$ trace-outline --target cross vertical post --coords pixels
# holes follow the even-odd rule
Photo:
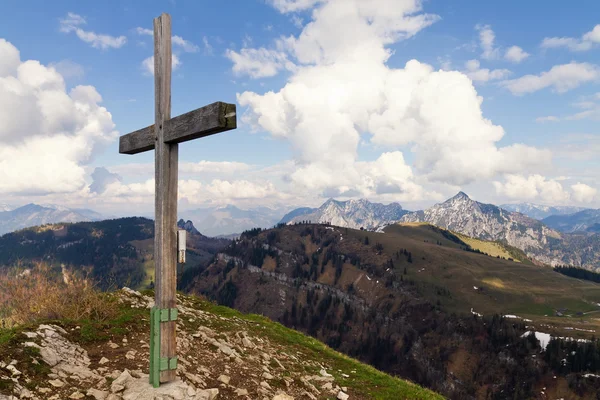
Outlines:
[[[155,89],[155,197],[155,244],[154,248],[155,270],[155,306],[160,309],[176,309],[177,213],[178,155],[178,143],[164,143],[164,132],[165,122],[170,119],[171,107],[171,67],[172,63],[171,34],[171,16],[164,13],[154,20],[154,67]],[[171,359],[176,357],[176,321],[167,321],[159,324],[160,328],[160,359]],[[160,372],[160,382],[168,382],[176,379],[176,370],[165,370]]]
[[[235,129],[237,125],[235,104],[216,102],[175,117],[171,119],[171,72],[172,60],[171,37],[171,17],[164,13],[154,20],[154,68],[155,90],[155,124],[120,137],[119,146],[119,154],[135,154],[155,149],[155,235],[154,239],[155,283],[155,306],[151,309],[150,338],[150,362],[149,381],[156,388],[162,383],[175,380],[177,367],[176,330],[176,323],[178,311],[176,307],[176,288],[178,251],[182,252],[179,258],[180,262],[185,262],[185,234],[180,234],[181,242],[178,248],[177,230],[178,144],[184,142]]]

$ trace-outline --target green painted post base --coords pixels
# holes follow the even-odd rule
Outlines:
[[[177,369],[177,357],[169,358],[160,358],[160,323],[163,322],[175,321],[177,319],[178,311],[176,308],[166,309],[160,309],[156,307],[152,307],[150,314],[150,359],[149,382],[157,389],[160,385],[160,371],[171,370]]]
[[[160,387],[160,367],[159,363],[160,359],[160,313],[158,308],[154,307],[151,309],[150,324],[150,359],[149,382],[156,388]]]

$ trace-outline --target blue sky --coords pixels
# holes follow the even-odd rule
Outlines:
[[[103,102],[88,93],[77,104],[89,104],[75,124],[62,115],[58,126],[44,110],[39,125],[27,125],[13,113],[0,118],[15,118],[0,135],[5,146],[0,203],[50,202],[89,207],[116,214],[152,209],[153,153],[131,156],[119,155],[117,133],[121,135],[151,124],[154,118],[153,78],[142,62],[152,55],[152,36],[142,33],[162,11],[171,14],[174,32],[187,46],[172,44],[180,64],[174,69],[172,84],[172,116],[218,101],[238,102],[238,129],[180,145],[180,206],[187,207],[233,203],[242,207],[316,205],[328,197],[363,197],[382,202],[398,201],[408,208],[421,208],[464,190],[479,200],[498,203],[523,201],[600,207],[597,121],[600,116],[599,73],[600,27],[598,2],[580,0],[574,8],[562,2],[512,1],[501,2],[389,0],[238,0],[222,4],[174,0],[157,2],[112,1],[10,2],[4,5],[5,20],[0,28],[0,39],[20,52],[20,64],[32,59],[63,77],[54,78],[51,89],[31,86],[31,75],[22,79],[17,64],[5,68],[4,77],[17,76],[43,111],[40,90],[58,90],[68,94],[79,85],[93,87]],[[6,171],[19,154],[31,155],[27,174]],[[60,148],[55,157],[34,155],[44,137]],[[14,92],[0,86],[0,100],[16,104]],[[88,131],[102,121],[101,134]],[[419,61],[403,76],[409,60]],[[367,98],[382,102],[376,106],[360,100]],[[312,106],[327,97],[321,108]],[[373,81],[364,77],[373,72]]]

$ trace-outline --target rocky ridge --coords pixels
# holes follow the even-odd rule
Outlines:
[[[302,221],[310,221],[314,223],[323,223],[327,222],[337,226],[358,229],[362,227],[369,230],[385,224],[390,224],[397,221],[404,215],[409,212],[402,209],[401,205],[397,203],[393,203],[386,205],[378,203],[372,203],[365,199],[342,201],[330,199],[316,209],[305,208],[295,210],[284,216],[281,222],[291,224]]]
[[[307,358],[301,350],[291,351],[263,336],[254,336],[247,331],[251,322],[235,317],[227,318],[197,309],[190,298],[178,295],[179,306],[178,333],[178,381],[154,389],[148,382],[147,367],[149,352],[147,332],[131,332],[117,341],[110,340],[92,344],[78,343],[73,340],[81,326],[66,328],[52,324],[41,324],[34,330],[21,332],[21,350],[28,355],[27,360],[4,359],[0,354],[0,383],[8,382],[12,390],[10,394],[2,394],[2,388],[9,385],[0,385],[0,399],[73,399],[92,398],[97,400],[188,399],[202,400],[225,399],[258,399],[277,400],[335,398],[341,400],[362,397],[351,396],[351,390],[338,384],[330,368],[324,363]],[[150,309],[154,303],[153,299],[125,287],[119,294],[119,302],[135,309]],[[335,371],[335,374],[350,378],[355,371]],[[46,372],[37,376],[27,373],[33,369]],[[218,330],[211,328],[225,325],[233,330]]]
[[[465,235],[478,239],[490,241],[499,241],[521,250],[531,259],[547,265],[555,266],[560,265],[572,265],[594,270],[600,269],[600,236],[593,227],[587,232],[558,232],[566,228],[545,224],[549,220],[570,220],[579,215],[593,214],[596,210],[588,210],[567,216],[552,216],[541,222],[518,212],[511,212],[491,204],[485,204],[472,200],[464,192],[459,192],[456,196],[444,202],[433,206],[426,210],[409,213],[401,218],[400,223],[415,223],[424,222]]]
[[[561,239],[561,234],[538,221],[516,212],[511,212],[490,204],[485,204],[472,200],[464,192],[460,193],[444,202],[433,206],[426,210],[410,213],[402,217],[400,223],[409,223],[424,222],[457,232],[474,238],[491,241],[502,241],[525,252],[528,256],[549,264],[556,264],[562,262],[560,256],[547,251],[548,247]]]

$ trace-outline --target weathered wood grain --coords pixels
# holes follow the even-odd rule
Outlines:
[[[155,87],[155,190],[155,244],[154,248],[155,256],[155,305],[161,309],[170,308],[176,308],[176,271],[177,249],[176,232],[178,168],[178,144],[165,143],[165,122],[170,119],[171,105],[171,16],[163,13],[160,17],[154,19],[154,65]],[[160,358],[176,358],[176,321],[160,323]],[[172,370],[160,371],[160,382],[169,382],[176,379],[176,371]]]
[[[236,128],[236,106],[232,104],[217,102],[171,119],[171,62],[172,58],[171,39],[171,17],[164,13],[159,17],[154,19],[154,65],[155,87],[155,124],[120,137],[119,152],[123,154],[134,154],[155,149],[155,244],[154,248],[155,270],[155,304],[158,309],[171,309],[176,307],[177,225],[178,143],[203,137]],[[160,358],[170,359],[176,357],[176,321],[160,322]],[[168,382],[176,379],[176,370],[160,371],[159,382]]]
[[[236,112],[236,105],[222,102],[216,102],[173,118],[164,122],[163,130],[164,132],[164,141],[167,143],[180,143],[199,138],[234,129],[237,127]],[[154,125],[144,128],[120,137],[119,150],[120,154],[135,154],[151,150],[155,148],[156,137],[154,131]]]

